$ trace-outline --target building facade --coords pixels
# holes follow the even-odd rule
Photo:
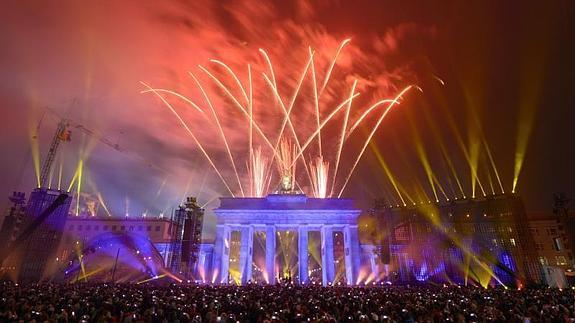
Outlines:
[[[172,255],[172,223],[169,219],[152,217],[91,217],[69,215],[65,225],[62,230],[63,236],[56,255],[52,260],[48,273],[54,280],[71,282],[84,280],[101,281],[109,281],[114,280],[120,282],[138,281],[147,275],[152,277],[158,275],[168,264]]]
[[[572,253],[566,245],[563,239],[564,234],[564,228],[558,218],[550,214],[530,214],[528,223],[530,232],[533,238],[537,252],[539,262],[545,266],[554,266],[566,271],[573,268]]]
[[[57,258],[57,249],[61,241],[72,198],[68,195],[63,202],[58,206],[40,222],[37,221],[49,207],[58,199],[60,195],[67,192],[43,188],[36,188],[30,195],[26,208],[25,230],[29,230],[29,234],[23,242],[20,266],[17,280],[24,282],[33,282],[42,280],[49,276],[49,270],[53,259]]]
[[[566,228],[560,218],[553,214],[549,213],[533,213],[528,215],[529,221],[528,223],[530,232],[533,238],[539,262],[542,267],[546,285],[565,288],[568,284],[567,278],[573,279],[574,274],[574,269],[573,254],[565,237],[567,237]]]
[[[529,231],[528,222],[521,199],[513,195],[495,195],[483,198],[458,200],[445,203],[431,203],[401,207],[387,207],[380,205],[373,211],[378,220],[379,225],[386,231],[376,245],[380,273],[380,279],[405,281],[430,281],[465,284],[471,283],[484,286],[493,285],[520,286],[525,284],[542,282],[543,274],[538,258],[534,240]]]
[[[68,259],[73,253],[77,243],[86,246],[103,234],[112,233],[143,236],[150,241],[162,256],[166,265],[171,255],[170,250],[172,239],[172,223],[168,218],[148,217],[83,217],[69,216],[63,229],[63,238],[59,248],[58,254],[60,259]]]
[[[357,280],[360,263],[360,249],[357,222],[360,211],[354,207],[352,200],[331,198],[321,199],[308,197],[302,194],[271,194],[264,198],[220,198],[221,204],[215,211],[217,221],[215,242],[213,248],[213,256],[210,268],[203,268],[213,283],[230,283],[233,279],[238,285],[250,282],[274,284],[278,279],[288,279],[302,284],[315,283],[326,285],[335,283],[352,284]],[[203,247],[204,252],[200,252],[200,262],[208,263],[201,258],[210,248]]]

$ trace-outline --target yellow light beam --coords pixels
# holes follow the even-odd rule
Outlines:
[[[106,213],[110,218],[111,216],[111,214],[100,192],[97,192],[97,197],[100,204],[104,209]]]
[[[405,200],[401,192],[403,191],[408,200],[413,204],[414,201],[401,186],[395,178],[393,174],[390,170],[388,166],[380,152],[378,146],[373,142],[371,142],[370,145],[371,150],[375,153],[376,158],[384,170],[389,180],[394,188],[402,203],[405,207],[407,205]]]
[[[515,193],[516,188],[520,173],[522,169],[525,156],[532,129],[532,126],[535,118],[536,112],[536,106],[533,104],[524,102],[524,107],[520,111],[520,117],[518,121],[517,134],[514,168],[512,188],[512,193]]]
[[[143,280],[136,283],[137,285],[142,284],[159,279],[160,279],[167,276],[167,274],[160,274],[162,275],[157,275],[148,279]]]
[[[551,35],[555,26],[554,21],[547,21],[537,32],[530,36],[530,42],[526,43],[520,58],[522,67],[520,70],[522,74],[519,79],[520,81],[520,89],[519,110],[517,118],[516,143],[513,177],[512,194],[516,191],[518,180],[522,170],[535,119],[540,105],[543,87],[542,85],[546,77],[546,68],[550,60],[550,50],[553,46],[548,43],[554,38],[549,36]],[[555,16],[545,13],[540,16],[538,11],[537,18]]]
[[[54,175],[55,169],[54,167],[51,167],[49,173],[48,184],[48,188],[52,189],[51,188],[52,186],[52,182],[54,178],[53,179]]]
[[[185,189],[183,193],[182,197],[180,201],[180,205],[183,205],[188,195],[193,178],[194,173],[191,173],[189,178],[186,184]]]
[[[492,176],[490,171],[489,170],[489,166],[486,166],[485,172],[486,172],[488,179],[489,186],[493,195],[495,195],[495,190]]]
[[[440,191],[444,197],[446,201],[448,201],[450,200],[443,186],[439,181],[437,177],[433,172],[432,174],[432,178],[436,184]]]
[[[489,266],[485,263],[474,253],[472,249],[457,236],[453,233],[445,232],[447,238],[457,247],[461,250],[468,261],[466,267],[470,268],[471,263],[470,259],[474,261],[484,270],[499,283],[504,286],[503,282],[501,281]],[[423,205],[417,208],[420,213],[426,216],[429,220],[431,224],[440,229],[443,229],[439,216],[434,216],[439,214],[439,210],[435,205],[431,204]],[[467,282],[467,274],[465,279]]]
[[[57,189],[60,190],[61,190],[62,179],[63,173],[63,169],[64,157],[63,152],[61,152],[60,159],[58,176]]]
[[[491,150],[487,142],[486,137],[483,131],[477,109],[471,98],[469,91],[466,91],[468,102],[470,102],[469,106],[470,118],[469,134],[470,136],[469,141],[481,141],[487,153],[488,158],[492,168],[498,181],[502,194],[504,191],[498,172],[494,159],[492,155]],[[495,193],[491,176],[489,169],[486,169],[487,173],[490,186],[493,194]]]
[[[424,168],[426,175],[427,178],[433,193],[436,202],[439,202],[439,200],[435,186],[432,173],[433,172],[423,149],[420,144],[416,144],[417,147],[419,158]]]
[[[448,125],[454,135],[457,144],[461,150],[469,166],[471,171],[472,185],[473,190],[475,190],[475,181],[481,189],[483,187],[479,178],[477,175],[477,170],[474,164],[473,159],[470,152],[471,148],[468,149],[457,126],[457,124],[453,116],[444,103],[439,107],[441,107],[448,122]],[[475,194],[472,194],[474,198]]]
[[[501,193],[505,193],[505,191],[500,178],[495,162],[488,144],[485,138],[486,137],[483,137],[483,141],[484,147],[487,153],[488,158],[493,169],[498,183],[501,191]]]
[[[347,184],[350,179],[366,148],[381,124],[394,105],[399,104],[399,99],[403,97],[412,87],[412,85],[409,85],[402,90],[386,107],[384,111],[379,118],[366,139],[354,163],[345,179],[344,183],[337,197],[341,197],[345,189]],[[377,106],[379,102],[371,106],[373,107]],[[350,133],[348,136],[348,138],[352,131],[350,128]]]
[[[202,207],[200,208],[204,208],[212,202],[216,200],[219,196],[215,196],[211,198],[207,201],[207,202],[200,206]]]
[[[72,178],[68,187],[67,192],[71,192],[72,189],[78,177],[78,168],[77,166],[74,174]]]
[[[475,140],[470,140],[469,145],[468,156],[468,160],[470,168],[471,173],[472,193],[472,198],[476,198],[476,186],[480,186],[479,187],[484,197],[486,195],[485,191],[478,176],[478,164],[480,152],[480,143]]]
[[[420,135],[414,120],[413,119],[413,114],[409,110],[407,113],[408,118],[407,118],[411,129],[412,137],[416,149],[417,155],[423,167],[430,186],[432,190],[435,200],[435,202],[439,202],[439,200],[435,183],[438,182],[435,176],[425,150],[423,146],[423,142]]]
[[[76,189],[77,187],[77,191],[76,208],[75,215],[77,216],[79,215],[80,195],[82,183],[83,171],[83,163],[84,165],[83,159],[80,159],[78,167],[78,179]]]
[[[37,185],[38,189],[41,185],[40,180],[40,151],[37,136],[30,136],[30,144],[31,156],[32,154],[34,168],[37,182]]]
[[[464,190],[456,170],[450,157],[450,155],[447,151],[445,144],[440,131],[437,124],[433,119],[428,108],[424,109],[423,108],[423,112],[428,125],[431,129],[436,142],[438,143],[442,154],[443,159],[447,165],[449,170],[450,170],[451,174],[455,180],[458,188],[463,198],[467,197],[466,196]]]

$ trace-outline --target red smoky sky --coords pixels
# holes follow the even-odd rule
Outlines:
[[[240,160],[246,137],[246,121],[197,65],[202,65],[233,85],[233,81],[211,58],[227,63],[247,85],[247,64],[252,68],[255,101],[254,114],[265,132],[274,133],[279,119],[275,100],[261,75],[268,68],[258,49],[265,49],[273,63],[280,92],[289,98],[313,47],[318,80],[322,81],[331,59],[343,39],[352,38],[343,50],[321,102],[324,116],[349,94],[352,81],[358,79],[358,108],[395,94],[406,85],[417,84],[423,91],[411,91],[399,107],[388,115],[359,164],[344,195],[354,197],[364,209],[376,198],[385,198],[391,205],[400,202],[379,155],[392,175],[415,201],[434,197],[421,152],[444,192],[434,187],[440,199],[461,195],[456,176],[467,196],[472,194],[472,174],[468,154],[486,194],[512,189],[516,160],[523,161],[516,188],[530,211],[549,211],[553,193],[562,191],[575,196],[573,162],[575,154],[570,127],[575,120],[573,110],[573,6],[569,1],[534,3],[519,1],[438,2],[352,1],[57,1],[4,1],[0,7],[0,82],[1,130],[0,193],[5,195],[14,190],[29,191],[35,184],[34,145],[44,157],[60,116],[99,134],[92,137],[72,128],[72,142],[64,144],[55,164],[54,182],[62,164],[62,181],[67,187],[81,158],[85,160],[83,199],[95,198],[99,193],[113,214],[169,213],[186,194],[198,196],[201,203],[212,201],[208,207],[217,206],[217,197],[228,193],[177,119],[154,94],[143,93],[142,81],[154,87],[173,89],[206,106],[200,91],[188,72],[198,77],[212,97],[232,147]],[[190,107],[173,99],[174,105],[224,170],[225,176],[231,176],[222,144],[214,138],[214,126],[202,120]],[[313,107],[309,77],[302,85],[301,99],[294,104],[294,121],[302,135],[313,131]],[[354,139],[342,157],[342,166],[349,167],[362,140]],[[373,124],[374,117],[359,132],[365,135]],[[97,136],[117,147],[104,145]],[[488,152],[497,168],[495,174]]]

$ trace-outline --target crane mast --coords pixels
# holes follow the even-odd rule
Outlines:
[[[59,146],[62,141],[70,141],[70,131],[66,130],[68,125],[67,120],[62,119],[59,123],[56,131],[53,138],[47,155],[42,167],[40,178],[40,187],[46,187],[49,174]]]

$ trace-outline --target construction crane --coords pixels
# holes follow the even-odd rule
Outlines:
[[[75,123],[69,119],[61,118],[56,112],[49,108],[45,108],[56,116],[61,119],[51,142],[49,150],[45,160],[44,161],[40,175],[40,187],[46,187],[51,169],[61,143],[71,141],[71,137],[72,129],[80,131],[87,135],[96,138],[99,142],[104,144],[119,152],[129,155],[150,167],[167,174],[168,172],[164,169],[155,165],[143,158],[137,155],[129,153],[128,151],[122,148],[117,144],[106,138],[98,132],[91,130],[80,124]]]
[[[40,178],[40,187],[46,187],[47,182],[49,174],[59,146],[61,142],[70,141],[71,131],[67,129],[67,123],[65,119],[62,119],[59,123],[55,134],[53,138],[47,155],[42,167]]]

